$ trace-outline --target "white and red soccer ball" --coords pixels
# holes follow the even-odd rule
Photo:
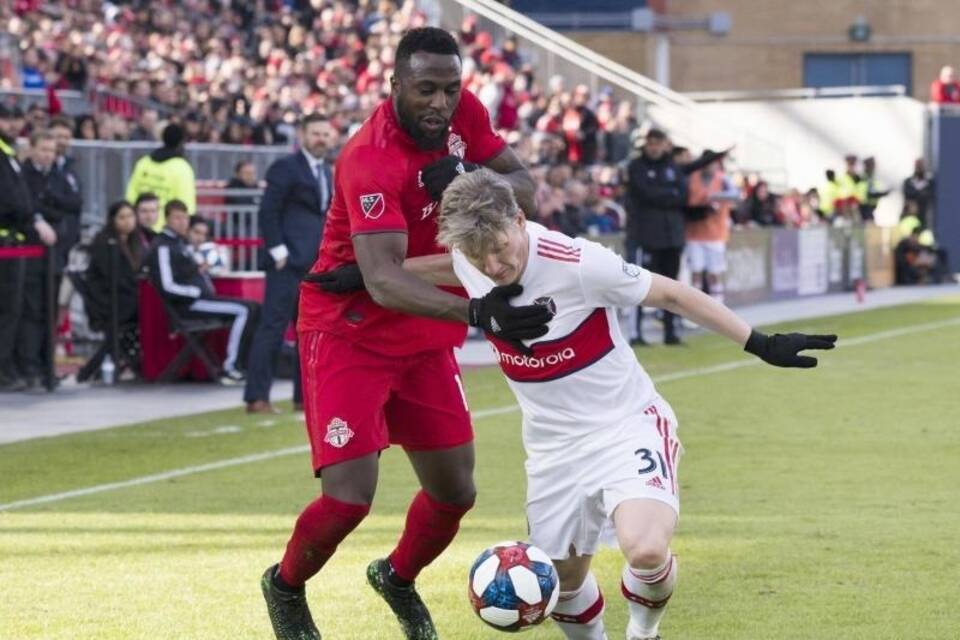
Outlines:
[[[510,541],[495,545],[482,552],[472,566],[469,576],[468,594],[475,612],[487,624],[501,631],[519,631],[543,622],[552,612],[558,601],[560,590],[559,578],[556,570],[548,555],[540,549],[527,543]]]

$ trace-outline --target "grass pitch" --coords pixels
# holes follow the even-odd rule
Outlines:
[[[720,337],[693,337],[685,348],[650,347],[639,352],[640,358],[678,414],[686,454],[681,464],[682,520],[673,547],[680,560],[680,582],[660,630],[666,640],[781,639],[945,640],[960,637],[960,506],[960,298],[777,327],[842,335],[838,349],[821,357],[821,367],[812,371],[780,370],[759,364],[719,372],[709,367],[749,358]],[[271,638],[258,580],[263,568],[279,559],[297,513],[318,492],[306,452],[294,453],[0,512],[0,638],[159,639]],[[127,480],[306,444],[302,423],[294,417],[254,418],[235,410],[0,446],[0,504]],[[477,431],[479,500],[452,546],[418,582],[444,639],[488,639],[500,636],[472,615],[465,593],[469,564],[485,546],[506,538],[524,538],[524,483],[518,412],[489,412],[515,403],[498,370],[467,371],[466,384]],[[398,627],[364,582],[366,564],[391,550],[416,484],[401,450],[391,449],[383,455],[380,488],[372,513],[307,589],[314,614],[326,640],[400,639]],[[627,607],[619,595],[620,554],[612,548],[599,554],[594,565],[607,601],[606,621],[610,640],[623,637]],[[550,622],[524,636],[533,640],[562,637]]]

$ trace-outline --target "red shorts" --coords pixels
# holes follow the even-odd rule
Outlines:
[[[311,444],[313,467],[318,476],[322,467],[361,457],[397,444],[411,450],[425,450],[451,448],[472,442],[474,436],[458,367],[451,349],[431,351],[402,358],[386,356],[367,350],[333,334],[317,331],[300,333],[299,343],[306,423]]]

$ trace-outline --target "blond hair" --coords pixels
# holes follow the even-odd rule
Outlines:
[[[499,234],[506,232],[517,217],[519,209],[510,183],[498,174],[488,169],[480,169],[476,171],[459,175],[444,191],[438,225],[438,243],[449,248],[455,247],[471,258],[486,255],[498,241]]]

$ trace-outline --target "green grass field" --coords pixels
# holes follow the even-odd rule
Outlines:
[[[960,298],[792,324],[781,328],[841,334],[840,346],[813,371],[780,370],[759,364],[712,372],[708,367],[749,359],[727,342],[712,336],[691,338],[687,348],[652,347],[639,352],[644,364],[676,410],[686,453],[680,469],[683,515],[673,547],[680,559],[680,582],[660,631],[666,640],[711,639],[954,639],[960,637],[960,378]],[[271,638],[258,583],[263,568],[278,560],[297,514],[319,489],[303,452],[0,512],[0,638],[164,639]],[[293,416],[268,421],[235,410],[0,446],[0,504],[307,444],[301,421]],[[518,412],[496,412],[476,419],[479,499],[453,546],[418,581],[444,639],[498,638],[472,614],[465,594],[467,570],[475,555],[492,542],[525,536],[524,485]],[[391,550],[416,483],[400,450],[384,454],[380,489],[372,513],[307,590],[325,640],[398,639],[398,627],[364,582],[365,564]],[[627,607],[619,595],[620,555],[612,548],[599,554],[594,568],[607,597],[606,623],[611,640],[623,637]],[[476,370],[465,375],[472,410],[477,413],[514,404],[498,370]],[[532,640],[562,637],[550,622],[524,636]]]

